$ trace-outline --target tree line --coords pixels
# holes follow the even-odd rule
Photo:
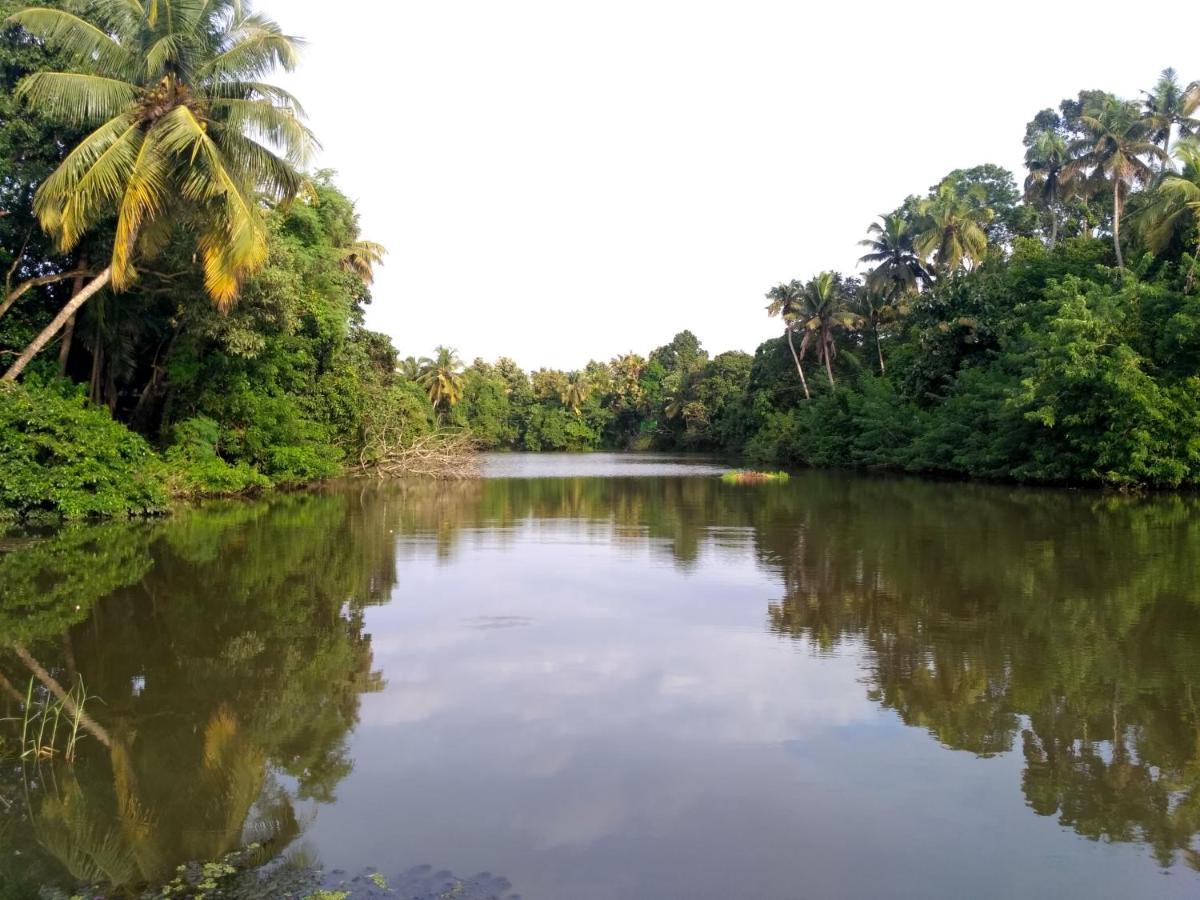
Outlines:
[[[1036,114],[1026,127],[1024,183],[1002,167],[987,164],[955,170],[867,226],[858,272],[823,272],[778,283],[766,292],[767,310],[782,330],[753,354],[725,353],[709,358],[689,331],[644,358],[631,354],[571,372],[521,372],[509,359],[463,367],[445,347],[433,361],[408,361],[402,373],[422,387],[441,418],[472,428],[491,446],[566,449],[641,447],[719,450],[778,465],[852,466],[1026,481],[1175,487],[1199,480],[1200,305],[1195,294],[1200,239],[1200,83],[1185,84],[1169,68],[1136,100],[1088,89]]]
[[[760,298],[731,298],[731,315],[760,302],[780,330],[753,353],[709,354],[687,330],[644,356],[632,352],[573,371],[523,371],[510,359],[465,365],[446,347],[429,360],[400,360],[389,338],[363,326],[373,272],[385,250],[361,235],[353,206],[327,173],[307,170],[315,143],[298,100],[266,79],[297,64],[297,41],[239,0],[53,0],[35,8],[0,0],[0,270],[6,273],[0,313],[0,503],[5,515],[107,515],[164,508],[170,497],[238,493],[327,478],[360,461],[381,426],[389,433],[424,434],[443,426],[469,429],[484,447],[554,450],[649,448],[721,451],[775,466],[854,466],[1028,481],[1179,486],[1198,481],[1200,313],[1195,294],[1200,196],[1199,89],[1168,70],[1136,100],[1090,89],[1036,114],[1027,127],[1025,181],[994,164],[958,169],[867,226],[860,271],[781,280]]]

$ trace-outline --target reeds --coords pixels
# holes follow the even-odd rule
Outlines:
[[[20,760],[37,762],[61,758],[73,764],[85,717],[84,707],[91,698],[87,695],[82,679],[60,699],[46,689],[38,689],[36,679],[31,677],[23,704],[23,714],[21,720]]]

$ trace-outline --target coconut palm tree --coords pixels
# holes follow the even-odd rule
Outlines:
[[[359,240],[344,248],[340,252],[339,265],[345,271],[357,275],[365,284],[370,285],[374,280],[374,267],[381,265],[387,250],[383,245],[372,241]]]
[[[421,362],[416,358],[412,356],[408,356],[397,363],[397,374],[409,381],[418,382],[421,376]]]
[[[1027,148],[1025,160],[1028,173],[1024,185],[1025,200],[1033,206],[1043,208],[1050,217],[1051,226],[1048,244],[1051,249],[1056,245],[1059,226],[1059,204],[1070,195],[1075,183],[1074,171],[1068,167],[1069,159],[1067,141],[1056,129],[1046,128],[1037,133]]]
[[[973,185],[964,193],[959,191],[951,181],[944,181],[932,196],[921,202],[919,209],[927,221],[926,228],[914,238],[914,247],[923,258],[932,259],[939,274],[943,275],[978,264],[986,254],[988,243],[986,228],[994,217],[994,211],[984,205],[986,197],[982,185]]]
[[[799,329],[803,335],[800,346],[800,357],[804,357],[810,346],[815,346],[818,359],[824,363],[830,387],[836,386],[831,364],[837,353],[836,334],[838,330],[852,330],[861,326],[861,318],[848,307],[845,289],[839,277],[834,272],[823,272],[808,281],[803,287],[795,313]]]
[[[811,398],[801,358],[795,345],[793,336],[797,326],[797,317],[800,304],[799,298],[804,288],[799,281],[793,280],[788,283],[782,283],[772,288],[765,296],[771,301],[767,308],[768,314],[772,317],[778,316],[783,320],[786,339],[799,375],[806,400]]]
[[[871,223],[868,229],[868,237],[858,243],[870,251],[859,258],[859,262],[872,267],[867,277],[867,283],[880,290],[883,296],[890,298],[917,291],[932,279],[914,248],[914,232],[909,219],[899,212],[879,216],[880,221]]]
[[[1200,122],[1190,116],[1195,109],[1194,105],[1189,109],[1189,90],[1179,84],[1177,74],[1173,68],[1167,68],[1162,71],[1154,88],[1149,91],[1142,91],[1142,111],[1150,130],[1149,138],[1169,156],[1173,130],[1177,129],[1180,137],[1189,137],[1200,128]],[[1165,156],[1162,160],[1164,169],[1168,161]]]
[[[1163,160],[1167,155],[1154,143],[1152,126],[1142,115],[1136,103],[1105,94],[1094,98],[1087,104],[1079,121],[1086,134],[1069,145],[1069,152],[1072,158],[1067,167],[1071,175],[1086,180],[1087,185],[1097,191],[1104,187],[1111,190],[1113,202],[1112,237],[1118,268],[1124,269],[1120,240],[1120,224],[1124,203],[1135,185],[1150,183],[1154,172],[1144,158]]]
[[[579,415],[581,407],[590,396],[592,387],[586,375],[575,370],[567,375],[561,391],[560,399],[563,405]]]
[[[898,314],[894,296],[888,293],[887,283],[879,281],[873,282],[868,278],[865,284],[851,296],[847,304],[847,309],[869,327],[876,347],[881,376],[887,374],[881,339],[881,326],[894,318]]]
[[[462,399],[465,385],[462,362],[453,348],[437,346],[434,358],[423,358],[420,363],[421,367],[418,382],[426,391],[432,406],[441,413],[457,404]]]
[[[1200,222],[1200,143],[1193,137],[1177,142],[1174,155],[1179,164],[1179,172],[1168,172],[1148,199],[1146,205],[1138,212],[1137,223],[1143,240],[1152,252],[1161,253],[1181,230]],[[1194,256],[1187,280],[1187,291],[1191,290],[1194,283],[1196,261]],[[1200,245],[1195,252],[1200,257]]]
[[[70,60],[77,72],[35,72],[20,82],[16,93],[40,113],[72,126],[92,129],[39,188],[34,203],[36,216],[64,253],[74,249],[88,232],[107,220],[116,220],[109,263],[75,295],[3,376],[12,381],[79,308],[104,287],[123,292],[137,280],[137,264],[165,245],[176,232],[194,237],[208,295],[223,310],[235,302],[243,282],[266,263],[268,249],[262,197],[274,203],[294,196],[302,185],[299,170],[316,142],[302,121],[302,111],[292,95],[258,79],[278,67],[290,71],[297,61],[298,42],[267,17],[251,13],[244,0],[98,0],[72,9],[28,8],[8,18]]]

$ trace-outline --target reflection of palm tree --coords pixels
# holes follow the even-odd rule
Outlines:
[[[268,858],[299,835],[300,826],[288,795],[278,792],[260,807],[260,815],[251,816],[267,780],[267,757],[242,734],[236,716],[225,706],[212,714],[203,732],[202,766],[193,774],[191,787],[202,797],[180,832],[174,834],[162,817],[147,802],[140,788],[129,737],[116,737],[109,753],[116,804],[115,816],[101,808],[87,795],[70,766],[56,766],[55,777],[44,780],[53,786],[32,818],[39,842],[60,861],[73,877],[85,882],[103,883],[116,887],[163,882],[180,862],[219,860],[240,848],[243,834],[250,833]]]

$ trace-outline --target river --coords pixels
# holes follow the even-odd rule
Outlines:
[[[325,868],[327,879],[378,870],[396,891],[535,900],[762,898],[1196,897],[1200,883],[1200,503],[1192,496],[1137,497],[808,472],[783,483],[725,485],[718,463],[657,455],[491,456],[485,480],[455,483],[354,481],[260,500],[208,504],[164,520],[10,532],[0,546],[0,853],[0,898],[35,896],[43,885],[143,885],[168,881],[182,862],[218,859],[250,842],[266,858]]]

